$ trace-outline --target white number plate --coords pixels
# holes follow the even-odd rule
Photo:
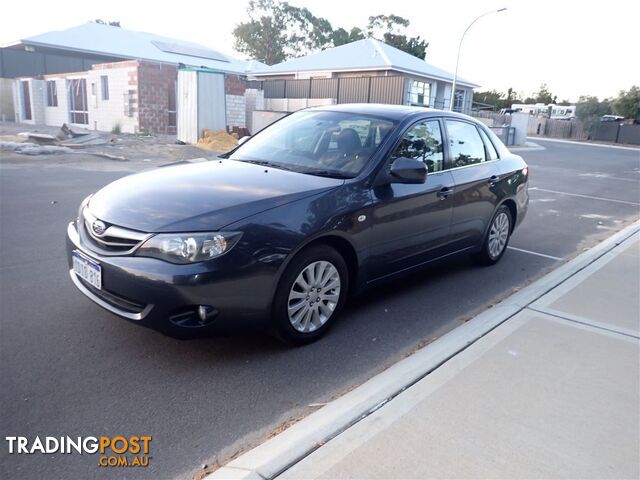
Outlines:
[[[85,257],[76,251],[72,252],[73,267],[74,273],[97,289],[101,289],[101,266]]]

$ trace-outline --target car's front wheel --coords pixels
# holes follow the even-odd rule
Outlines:
[[[506,206],[502,204],[498,209],[494,215],[482,246],[482,249],[477,253],[473,255],[474,260],[481,265],[492,265],[496,263],[501,259],[505,252],[507,247],[512,230],[512,217],[510,209]]]
[[[317,245],[304,250],[294,257],[282,276],[274,301],[273,322],[274,330],[277,337],[289,344],[306,344],[316,340],[327,332],[343,305],[348,291],[348,269],[342,256],[334,249],[326,245]]]

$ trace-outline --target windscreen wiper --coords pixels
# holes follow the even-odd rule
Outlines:
[[[344,173],[332,170],[309,169],[302,172],[305,173],[320,176],[333,178],[344,179],[353,178],[353,176],[349,174]]]
[[[278,163],[272,162],[265,160],[245,159],[237,160],[246,163],[250,163],[267,167],[270,167],[290,171],[298,171],[293,168],[289,166]]]

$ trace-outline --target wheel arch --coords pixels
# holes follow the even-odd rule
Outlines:
[[[510,234],[512,234],[515,228],[517,221],[517,208],[516,204],[514,200],[509,198],[503,201],[496,209],[503,205],[509,208],[511,215],[511,219]]]
[[[335,249],[344,259],[347,266],[349,278],[348,281],[349,289],[348,293],[355,289],[358,281],[360,265],[358,254],[352,242],[343,235],[332,233],[328,233],[323,235],[308,239],[289,254],[286,260],[281,266],[279,270],[272,294],[272,299],[281,280],[283,274],[294,257],[304,250],[316,245],[327,245]]]

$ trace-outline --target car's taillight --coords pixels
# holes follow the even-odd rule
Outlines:
[[[521,170],[522,175],[525,177],[529,176],[528,175],[528,167],[529,166],[525,167]]]

